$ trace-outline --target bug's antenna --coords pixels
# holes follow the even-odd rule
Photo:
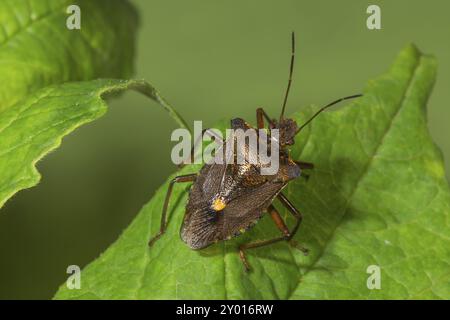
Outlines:
[[[283,119],[286,105],[290,89],[292,80],[292,76],[293,72],[295,55],[295,33],[293,32],[292,31],[291,36],[292,45],[291,58],[290,67],[288,83],[284,99],[282,107],[282,109],[280,117],[280,123],[282,119]]]
[[[355,95],[349,96],[338,99],[328,104],[320,109],[308,120],[301,126],[297,129],[296,134],[297,134],[306,126],[316,117],[322,112],[326,110],[328,108],[342,101],[360,97],[364,95],[360,94],[357,94]]]

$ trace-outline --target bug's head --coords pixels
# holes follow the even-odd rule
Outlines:
[[[295,142],[295,136],[297,132],[298,128],[296,121],[292,119],[287,118],[283,118],[282,120],[277,123],[274,129],[278,129],[279,131],[279,142],[281,146],[289,146],[294,144]]]

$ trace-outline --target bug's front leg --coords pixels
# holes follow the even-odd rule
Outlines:
[[[166,216],[170,198],[172,193],[173,187],[175,183],[188,182],[192,182],[196,180],[197,174],[186,174],[188,175],[184,175],[178,176],[171,180],[167,191],[162,211],[160,229],[158,233],[153,237],[150,239],[148,245],[151,246],[163,235],[166,230],[167,225],[167,221]]]
[[[258,108],[256,111],[257,125],[258,129],[261,129],[265,128],[264,119],[269,123],[269,127],[272,127],[274,124],[273,120],[271,119],[263,109],[264,108]]]

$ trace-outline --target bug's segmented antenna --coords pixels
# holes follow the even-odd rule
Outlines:
[[[295,34],[293,31],[291,34],[292,47],[290,67],[288,83],[283,103],[280,118],[280,123],[282,119],[283,119],[286,106],[289,93],[292,81],[293,70],[294,66],[295,52]]]
[[[298,128],[295,134],[297,134],[306,126],[316,117],[322,112],[326,110],[328,108],[342,101],[360,97],[364,95],[360,94],[357,94],[355,95],[349,96],[338,99],[328,104],[321,108],[310,118],[302,125]]]

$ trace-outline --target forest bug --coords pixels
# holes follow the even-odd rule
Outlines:
[[[260,175],[261,165],[244,163],[205,164],[199,173],[177,176],[170,182],[162,211],[160,230],[149,242],[149,247],[164,234],[167,224],[166,216],[170,198],[174,184],[182,182],[193,182],[190,191],[182,226],[180,231],[182,240],[192,249],[202,249],[216,242],[230,239],[240,234],[255,224],[265,212],[269,213],[277,228],[281,231],[282,235],[273,239],[255,241],[239,245],[239,255],[247,272],[250,268],[245,254],[245,250],[269,245],[281,241],[287,241],[306,254],[307,250],[292,241],[302,221],[302,215],[281,191],[290,181],[299,177],[303,169],[313,169],[313,164],[291,159],[288,148],[294,144],[295,136],[318,115],[326,109],[342,101],[363,96],[360,94],[344,97],[330,103],[318,110],[312,117],[299,127],[293,119],[284,118],[284,113],[291,85],[294,65],[295,51],[295,36],[292,32],[292,51],[288,83],[279,120],[271,119],[261,107],[256,110],[257,129],[265,128],[264,119],[268,122],[268,132],[274,129],[279,129],[279,169],[275,175]],[[296,225],[290,230],[272,203],[276,197],[296,219]],[[244,130],[252,128],[249,124],[240,118],[231,120],[231,128]],[[250,149],[244,148],[235,152],[246,152],[248,157],[257,155],[248,154]],[[214,136],[207,128],[203,133],[207,132]],[[226,141],[221,141],[225,149]]]

